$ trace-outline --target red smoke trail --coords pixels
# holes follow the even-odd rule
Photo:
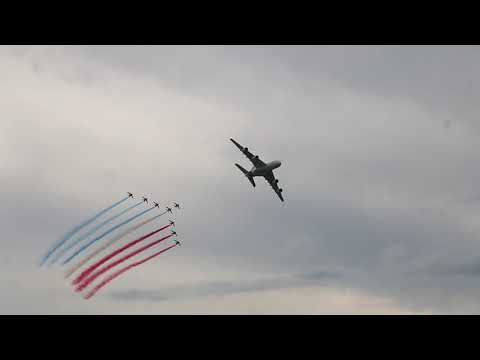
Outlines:
[[[179,244],[175,244],[168,247],[162,250],[157,252],[150,256],[144,259],[137,262],[131,264],[119,270],[107,277],[84,296],[85,300],[90,298],[100,289],[106,285],[114,279],[122,274],[127,271],[148,261],[164,252],[165,252],[174,247],[178,245]]]
[[[109,247],[116,242],[132,232],[143,226],[164,215],[166,211],[158,215],[152,217],[144,221],[140,222],[133,226],[129,228],[125,231],[109,240],[109,241],[103,244],[87,256],[85,257],[69,269],[65,274],[65,278],[67,278],[79,269],[86,263],[98,254]]]
[[[72,285],[75,285],[79,283],[95,270],[95,269],[118,254],[140,242],[149,237],[171,226],[170,224],[160,228],[137,239],[128,243],[122,247],[114,251],[93,264],[85,270],[78,276],[72,281]]]
[[[173,234],[169,235],[164,237],[160,239],[150,243],[134,251],[115,261],[94,272],[91,276],[86,279],[75,288],[76,292],[83,290],[87,286],[99,276],[115,266],[145,250],[173,236]]]

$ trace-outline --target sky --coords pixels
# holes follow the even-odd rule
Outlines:
[[[0,187],[2,192],[0,254],[0,314],[476,314],[480,312],[480,292],[477,278],[480,274],[480,172],[476,167],[480,144],[479,104],[480,48],[475,46],[4,46],[0,47]],[[126,191],[158,201],[162,207],[178,201],[183,209],[174,213],[181,245],[117,279],[88,301],[78,295],[64,278],[65,266],[38,267],[39,258],[72,227],[126,195]],[[254,189],[234,165],[251,166],[229,139],[233,138],[266,161],[281,160],[283,165],[275,171],[286,201],[282,204],[266,182],[259,179]],[[144,230],[155,229],[169,221],[166,215]],[[120,218],[124,219],[148,208],[143,204]],[[131,198],[109,215],[136,203]]]

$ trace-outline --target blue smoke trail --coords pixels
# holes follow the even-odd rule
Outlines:
[[[42,266],[55,251],[62,245],[67,241],[77,232],[84,227],[88,225],[94,221],[102,215],[120,204],[125,201],[130,197],[128,196],[101,211],[91,218],[80,224],[75,227],[63,236],[63,237],[56,245],[52,246],[48,252],[44,256],[41,261],[40,266]]]
[[[60,251],[57,254],[50,263],[50,265],[54,263],[64,254],[74,246],[110,222],[143,203],[143,201],[141,201],[136,204],[125,209],[119,213],[107,219],[98,225],[93,228],[89,231],[72,242],[66,247],[62,248],[64,249]]]
[[[68,258],[62,262],[62,266],[66,264],[74,258],[80,253],[94,243],[99,240],[113,231],[144,214],[149,211],[155,208],[155,206],[152,207],[148,209],[147,209],[132,217],[113,227],[108,230],[95,238],[88,243],[84,245],[80,248]]]

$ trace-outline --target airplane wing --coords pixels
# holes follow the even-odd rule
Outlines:
[[[230,139],[240,150],[252,163],[255,167],[261,167],[266,165],[263,161],[259,159],[258,155],[253,155],[248,149],[243,147],[233,139],[232,138]]]
[[[283,202],[284,200],[281,192],[278,186],[277,181],[272,171],[271,171],[266,175],[264,176],[267,181],[278,196],[281,200]]]

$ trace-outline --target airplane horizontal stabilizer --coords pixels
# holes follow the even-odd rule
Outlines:
[[[253,186],[254,188],[256,185],[252,176],[250,176],[248,171],[239,165],[237,164],[235,164],[244,174],[249,180]]]

